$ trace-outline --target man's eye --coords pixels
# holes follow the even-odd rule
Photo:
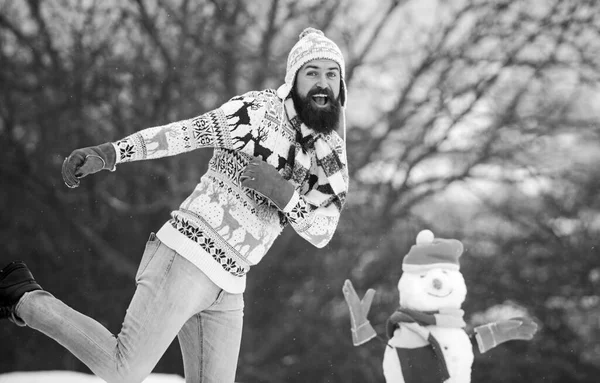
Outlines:
[[[329,73],[328,72],[328,77],[331,78],[335,78],[337,77],[337,73],[333,72]]]

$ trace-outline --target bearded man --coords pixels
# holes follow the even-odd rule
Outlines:
[[[140,382],[150,373],[177,335],[182,350],[186,382],[204,382],[225,383],[234,381],[241,340],[246,276],[251,267],[258,264],[286,225],[291,225],[299,235],[317,247],[325,247],[335,232],[348,189],[345,141],[336,131],[345,132],[344,112],[346,99],[343,56],[338,46],[317,29],[307,28],[289,54],[284,84],[276,90],[253,91],[233,98],[218,108],[194,118],[142,130],[120,140],[73,151],[64,161],[62,172],[67,187],[78,187],[81,178],[104,169],[114,171],[117,164],[163,157],[206,147],[215,148],[207,170],[194,190],[156,233],[151,233],[136,275],[136,288],[119,334],[113,335],[102,324],[74,310],[40,287],[23,261],[14,261],[0,271],[0,317],[40,331],[59,342],[90,368],[92,372],[108,382]]]

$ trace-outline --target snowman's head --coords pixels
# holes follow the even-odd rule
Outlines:
[[[460,271],[441,268],[433,268],[435,269],[424,270],[420,272],[404,272],[398,283],[398,287],[400,295],[400,306],[406,308],[422,311],[434,311],[446,308],[459,309],[466,298],[467,290],[463,276]]]
[[[466,298],[467,289],[463,276],[459,269],[459,264],[458,260],[463,251],[463,246],[460,241],[453,239],[434,238],[433,232],[424,229],[417,237],[416,245],[413,245],[403,261],[403,274],[398,284],[400,296],[400,303],[401,307],[422,311],[433,311],[445,308],[459,309]]]

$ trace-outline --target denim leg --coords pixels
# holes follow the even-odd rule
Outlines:
[[[84,363],[98,376],[110,383],[117,382],[131,383],[140,382],[150,373],[182,327],[194,314],[211,306],[217,299],[221,290],[209,280],[196,267],[152,236],[147,244],[136,279],[137,287],[126,313],[121,331],[116,337],[98,322],[74,310],[45,291],[36,291],[25,294],[16,307],[17,315],[29,326],[42,332],[55,340],[66,348]]]
[[[191,317],[182,328],[178,335],[179,343],[182,351],[186,383],[234,383],[240,348],[243,323],[243,294],[232,294],[222,291],[217,300],[211,307]]]

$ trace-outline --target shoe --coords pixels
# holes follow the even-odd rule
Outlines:
[[[19,325],[23,321],[18,319],[17,318],[14,311],[14,306],[0,306],[0,320],[3,319],[7,319],[10,321]]]
[[[0,271],[0,319],[9,318],[14,317],[14,312],[13,308],[24,293],[37,290],[42,290],[41,286],[35,281],[32,274],[23,261],[14,261],[9,264]]]

